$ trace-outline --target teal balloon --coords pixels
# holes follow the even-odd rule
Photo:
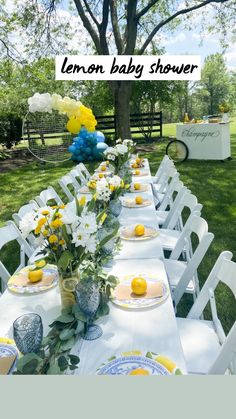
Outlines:
[[[97,143],[104,142],[105,142],[105,137],[103,133],[99,131],[96,131]]]
[[[102,142],[99,143],[95,146],[93,148],[93,155],[95,159],[101,159],[103,156],[103,152],[107,149],[108,145]]]

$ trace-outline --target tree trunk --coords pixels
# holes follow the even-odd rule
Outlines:
[[[130,105],[132,81],[115,81],[109,83],[113,95],[114,101],[115,116],[116,124],[116,138],[121,138],[122,140],[126,138],[131,138],[130,121]]]

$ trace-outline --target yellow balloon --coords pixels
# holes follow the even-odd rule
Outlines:
[[[75,134],[76,134],[80,131],[81,127],[81,123],[80,119],[73,116],[73,117],[70,118],[67,123],[66,127],[70,133]]]

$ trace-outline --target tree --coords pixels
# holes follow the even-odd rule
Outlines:
[[[206,57],[202,71],[201,80],[199,84],[200,89],[199,91],[199,95],[202,99],[208,106],[208,113],[211,114],[218,113],[218,107],[219,103],[223,100],[227,100],[229,92],[229,76],[227,72],[227,69],[224,58],[222,54],[216,53]]]
[[[214,26],[211,22],[208,26],[212,31],[221,24],[225,32],[225,23],[233,16],[235,16],[235,0],[185,0],[181,3],[176,0],[102,0],[98,1],[88,0],[73,0],[74,5],[81,20],[92,41],[97,54],[108,55],[115,52],[120,55],[145,54],[156,39],[158,34],[165,29],[170,30],[174,28],[186,17],[195,16],[195,12],[210,7],[216,19]],[[33,27],[34,35],[38,32],[45,34],[45,30],[50,41],[50,21],[55,10],[60,1],[50,0],[46,0],[42,2],[38,0],[26,0],[22,8],[21,16],[24,16],[24,25]],[[121,81],[108,81],[113,97],[117,126],[117,135],[123,138],[130,136],[130,131],[129,116],[130,112],[131,82]],[[43,6],[46,8],[43,17],[46,26],[43,33],[43,26],[38,16],[34,15],[41,11]],[[35,16],[37,25],[33,25]]]

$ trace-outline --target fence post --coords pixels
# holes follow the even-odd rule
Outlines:
[[[163,124],[162,117],[162,111],[160,111],[160,138],[162,138],[162,133],[163,135],[162,128],[162,122]]]

